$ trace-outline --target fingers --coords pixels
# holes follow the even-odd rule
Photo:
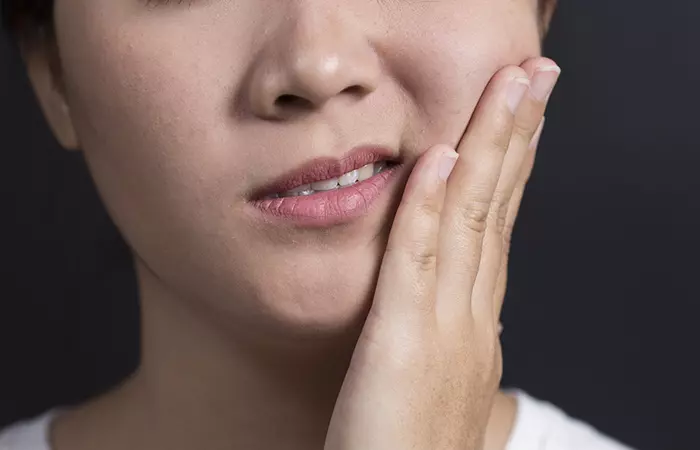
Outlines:
[[[372,312],[386,318],[403,318],[424,317],[426,312],[432,312],[434,307],[438,248],[438,236],[445,197],[446,182],[459,156],[452,148],[443,145],[439,145],[430,149],[423,155],[414,168],[408,181],[392,227],[380,272]]]
[[[466,314],[471,314],[471,294],[480,266],[483,240],[492,208],[493,200],[514,126],[516,112],[529,87],[529,81],[526,73],[521,67],[509,66],[495,75],[487,87],[476,109],[465,134],[458,148],[459,158],[447,188],[445,203],[439,238],[439,259],[438,312],[439,316],[464,318]]]
[[[511,204],[516,188],[522,180],[522,173],[531,154],[531,142],[541,124],[547,101],[560,73],[559,67],[551,60],[544,58],[528,60],[524,67],[530,78],[530,87],[525,95],[515,116],[512,135],[492,204],[493,211],[489,216],[483,247],[481,266],[473,291],[473,306],[476,314],[499,317],[503,296],[495,298],[493,292],[506,289],[498,283],[505,282],[506,274],[500,273],[507,268],[507,257],[514,220]],[[511,218],[507,216],[511,209]],[[522,198],[522,191],[517,193]],[[525,176],[529,177],[530,169]],[[493,307],[493,312],[488,311]]]
[[[414,318],[424,321],[426,314],[452,318],[463,324],[466,316],[491,326],[495,332],[506,281],[507,256],[510,234],[533,163],[538,131],[541,127],[543,111],[560,71],[551,60],[539,58],[528,62],[521,67],[508,66],[495,75],[484,92],[456,153],[446,146],[436,146],[425,153],[416,165],[408,182],[391,231],[371,312],[387,318]]]
[[[514,129],[514,138],[511,149],[516,153],[525,152],[519,167],[515,164],[513,170],[518,170],[517,179],[513,172],[508,178],[516,180],[507,209],[503,236],[504,242],[498,278],[492,301],[495,317],[499,317],[507,287],[507,279],[508,259],[512,234],[525,190],[533,169],[537,149],[544,125],[544,114],[549,98],[561,72],[555,62],[547,58],[534,58],[525,62],[522,67],[528,74],[531,80],[531,89],[523,102],[516,118],[516,125]],[[487,286],[486,291],[481,298],[487,298]]]
[[[498,278],[493,298],[493,303],[495,310],[494,317],[500,317],[501,311],[507,288],[507,278],[509,259],[509,254],[512,235],[515,223],[526,187],[533,169],[540,136],[543,130],[545,123],[545,118],[543,117],[541,123],[532,139],[523,165],[521,169],[519,180],[514,189],[508,208],[506,215],[505,227],[503,233],[504,246]]]
[[[440,260],[445,259],[444,269],[439,272],[441,293],[439,297],[444,306],[438,305],[448,317],[463,317],[470,314],[479,323],[484,323],[497,332],[497,318],[500,312],[507,276],[507,258],[512,230],[525,186],[533,166],[537,134],[541,127],[545,107],[560,72],[559,66],[547,58],[536,58],[526,62],[522,68],[508,67],[497,74],[487,88],[458,149],[462,156],[448,185],[440,239]],[[521,97],[517,95],[516,82],[523,86]]]

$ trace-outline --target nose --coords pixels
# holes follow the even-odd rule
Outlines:
[[[343,22],[337,13],[330,13],[317,7],[298,7],[294,19],[281,26],[262,49],[249,75],[248,89],[251,108],[254,114],[266,120],[286,120],[318,110],[331,101],[358,101],[376,90],[381,76],[380,62],[368,39],[351,25]]]

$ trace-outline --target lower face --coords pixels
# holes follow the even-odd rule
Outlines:
[[[370,302],[395,207],[412,164],[431,144],[457,144],[489,79],[500,68],[539,54],[539,36],[536,0],[441,0],[429,2],[410,0],[232,0],[155,1],[137,0],[56,0],[57,31],[67,97],[78,136],[92,174],[108,210],[140,262],[177,297],[237,324],[261,332],[315,332],[341,329],[360,319]],[[349,186],[322,192],[333,184],[302,186],[302,197],[287,192],[294,187],[378,160],[391,160],[388,170]]]

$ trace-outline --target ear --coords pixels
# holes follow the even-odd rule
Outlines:
[[[28,76],[45,117],[55,137],[64,148],[70,150],[77,150],[79,146],[78,138],[74,127],[70,109],[66,99],[59,54],[57,46],[53,38],[45,38],[21,44],[21,51],[28,72]]]
[[[549,29],[554,13],[556,9],[558,0],[539,0],[539,11],[542,34],[543,38],[547,33]]]

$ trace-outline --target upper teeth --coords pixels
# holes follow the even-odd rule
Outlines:
[[[368,179],[387,168],[385,162],[379,162],[377,163],[371,163],[364,166],[359,169],[356,169],[344,174],[339,177],[303,185],[286,192],[279,194],[274,194],[268,197],[270,198],[301,196],[310,195],[318,191],[327,191],[337,189],[340,187],[345,187]]]

